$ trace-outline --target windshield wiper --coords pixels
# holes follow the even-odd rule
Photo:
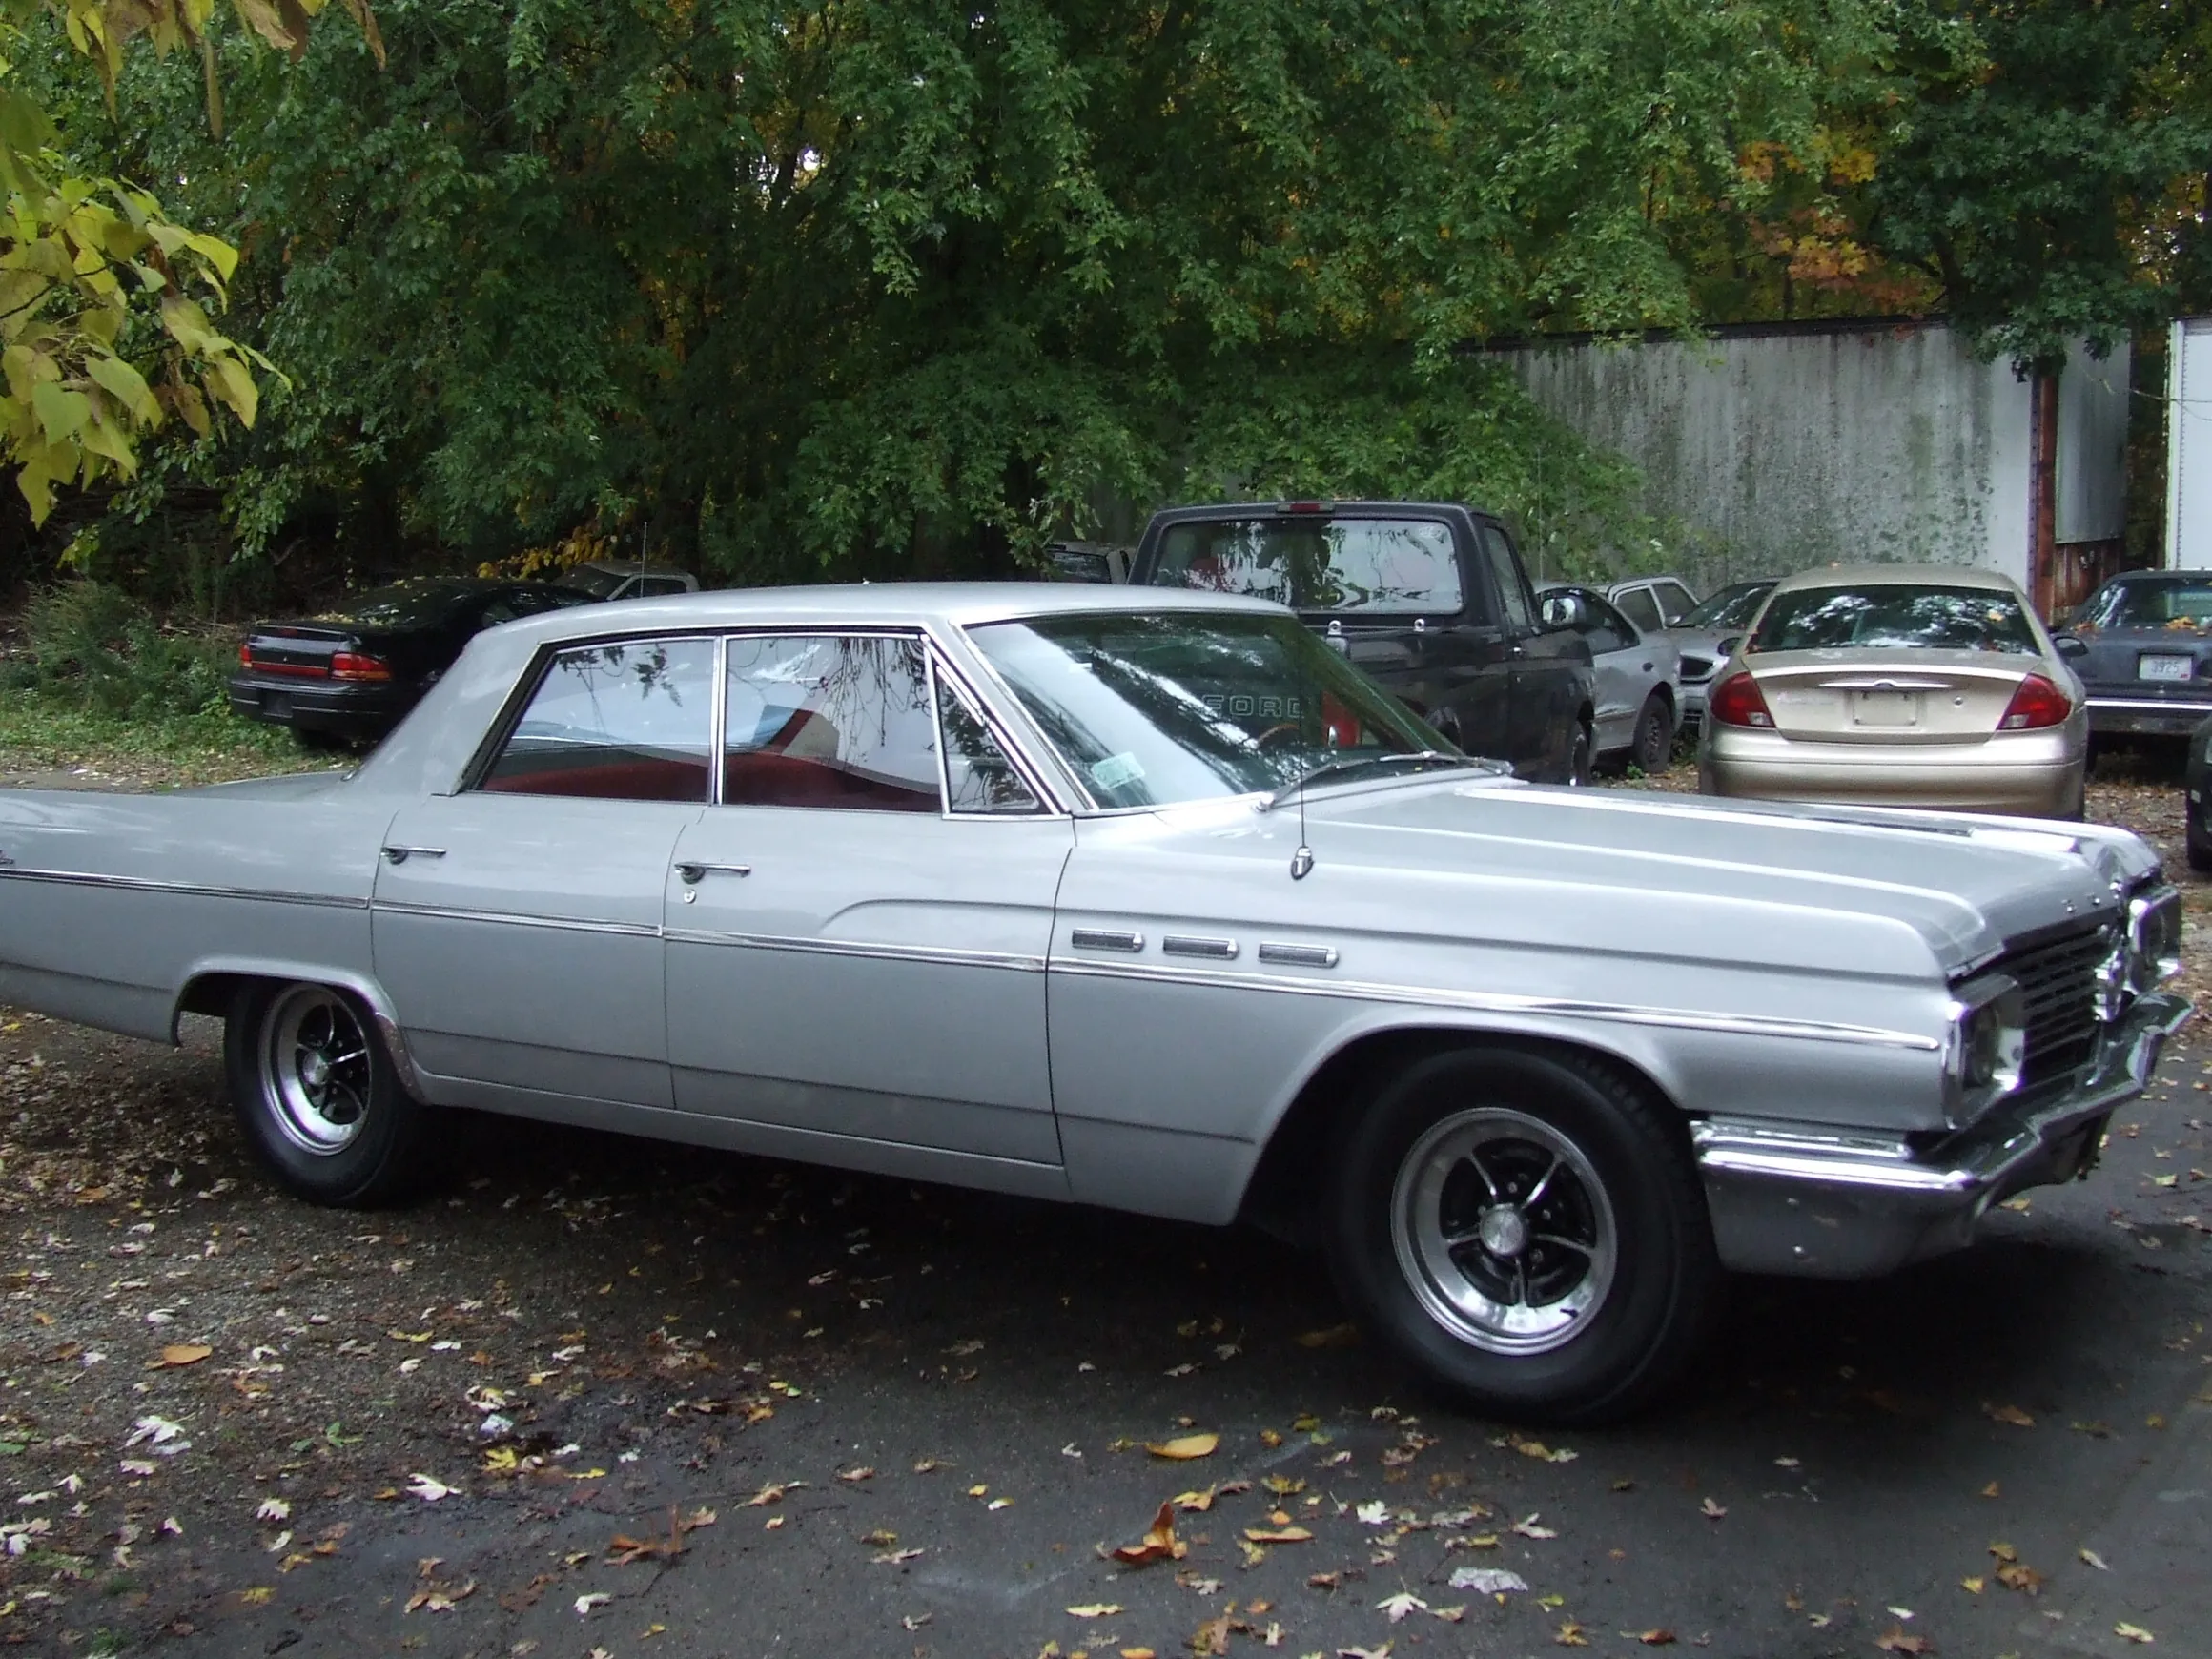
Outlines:
[[[1260,809],[1264,811],[1274,809],[1314,782],[1331,774],[1380,766],[1442,763],[1449,766],[1479,767],[1487,764],[1471,757],[1432,750],[1416,751],[1360,756],[1343,756],[1324,762],[1274,791]]]

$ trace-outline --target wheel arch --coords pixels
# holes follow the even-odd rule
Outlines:
[[[251,984],[318,983],[355,995],[367,1009],[385,1050],[408,1094],[420,1101],[425,1097],[389,995],[371,975],[323,963],[256,956],[213,956],[197,960],[188,969],[173,999],[169,1024],[172,1044],[180,1041],[181,1017],[190,1013],[222,1017],[238,992]]]
[[[1603,1068],[1667,1107],[1688,1151],[1690,1115],[1676,1089],[1663,1081],[1664,1065],[1631,1033],[1561,1028],[1556,1024],[1418,1016],[1378,1021],[1344,1034],[1298,1080],[1271,1122],[1237,1207],[1237,1219],[1291,1243],[1309,1243],[1330,1136],[1343,1114],[1354,1109],[1363,1091],[1397,1071],[1443,1051],[1485,1048],[1575,1058]]]

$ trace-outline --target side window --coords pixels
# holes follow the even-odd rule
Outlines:
[[[1533,628],[1534,610],[1526,582],[1518,559],[1503,531],[1493,525],[1485,523],[1480,526],[1484,555],[1492,571],[1503,605],[1503,619],[1510,628],[1519,631]]]
[[[648,578],[644,580],[642,591],[648,597],[671,596],[688,591],[685,583],[675,578]]]
[[[938,687],[940,724],[944,739],[949,807],[955,813],[993,814],[1031,813],[1039,809],[1040,804],[984,722],[956,689],[939,677]]]
[[[554,655],[521,716],[480,786],[487,791],[573,797],[705,803],[709,792],[714,644],[705,639],[653,640],[589,645]]]
[[[1622,592],[1615,602],[1619,609],[1640,629],[1656,630],[1663,626],[1658,605],[1649,588],[1637,587]]]
[[[734,636],[729,639],[722,802],[730,805],[937,812],[940,808],[936,725],[930,701],[924,646],[915,639],[868,636]]]
[[[1665,625],[1670,628],[1677,625],[1695,606],[1696,601],[1680,584],[1670,581],[1654,584],[1653,589]]]

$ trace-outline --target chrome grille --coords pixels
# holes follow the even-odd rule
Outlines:
[[[2026,1002],[2026,1031],[2023,1088],[2067,1074],[2090,1061],[2099,1031],[2098,970],[2114,949],[2117,935],[2110,927],[2094,927],[2009,949],[1982,972],[2007,974],[2019,986]]]

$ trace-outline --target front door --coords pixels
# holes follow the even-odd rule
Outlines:
[[[1074,841],[1069,820],[1048,813],[973,706],[938,674],[922,639],[895,634],[736,635],[728,639],[721,802],[682,832],[666,890],[669,1049],[677,1107],[783,1132],[757,1143],[829,1161],[923,1169],[869,1153],[892,1146],[998,1161],[999,1185],[1052,1190],[1060,1178],[1046,1049],[1044,970],[1059,877]]]
[[[374,891],[372,932],[375,967],[420,1068],[439,1081],[638,1105],[669,1104],[661,932],[663,895],[679,833],[704,812],[708,793],[715,642],[692,637],[576,646],[550,656],[520,719],[473,788],[404,809],[389,829]]]

